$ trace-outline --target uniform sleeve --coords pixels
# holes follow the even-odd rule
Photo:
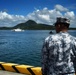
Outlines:
[[[73,43],[72,49],[74,58],[76,58],[76,38]]]
[[[76,39],[73,44],[74,44],[72,48],[73,54],[73,58],[72,59],[74,64],[75,72],[76,74]]]
[[[47,75],[48,67],[48,54],[49,56],[48,51],[47,44],[48,46],[47,42],[44,42],[42,50],[42,75]]]

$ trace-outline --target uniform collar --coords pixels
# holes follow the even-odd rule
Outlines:
[[[68,32],[62,32],[63,31],[59,32],[62,33],[65,34],[63,33],[68,34]]]
[[[68,32],[62,32],[61,30],[60,34],[66,35],[70,35],[69,34]]]

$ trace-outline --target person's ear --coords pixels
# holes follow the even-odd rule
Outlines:
[[[59,29],[60,28],[60,24],[58,24]]]

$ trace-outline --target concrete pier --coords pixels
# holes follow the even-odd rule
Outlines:
[[[28,74],[23,74],[12,72],[0,70],[0,75],[26,75]]]

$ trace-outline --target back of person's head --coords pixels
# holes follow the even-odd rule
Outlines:
[[[70,20],[66,18],[58,17],[57,18],[55,25],[55,26],[59,24],[62,28],[63,27],[69,28],[70,22]]]

